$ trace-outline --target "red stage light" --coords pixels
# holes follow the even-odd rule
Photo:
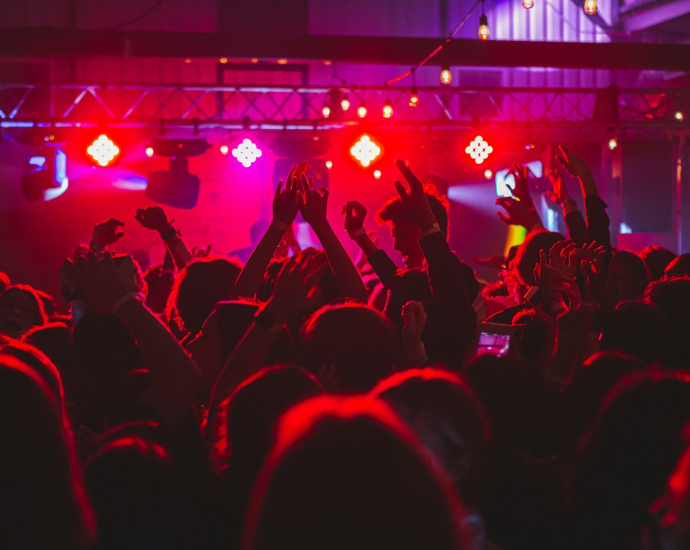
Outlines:
[[[120,150],[110,138],[106,134],[102,134],[87,148],[87,152],[100,166],[105,167],[119,154]]]
[[[327,169],[331,169],[333,165],[332,161],[328,160],[327,160],[325,164]]]
[[[382,113],[384,118],[391,118],[393,114],[393,110],[392,105],[390,99],[387,99],[385,104],[383,108],[383,113]]]
[[[353,157],[360,163],[362,167],[367,167],[381,154],[381,148],[374,142],[370,136],[365,134],[351,147],[350,152]]]
[[[379,170],[375,170],[373,173],[375,179],[380,179],[382,175],[382,172]]]
[[[494,150],[479,134],[465,149],[465,152],[474,160],[476,164],[482,164]]]
[[[147,147],[145,151],[147,156],[150,157],[151,157],[154,155],[154,151],[153,147]]]

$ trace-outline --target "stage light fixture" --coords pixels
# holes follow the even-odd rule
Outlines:
[[[681,122],[684,120],[684,116],[682,111],[676,111],[674,115],[675,120]]]
[[[327,104],[325,104],[322,109],[322,114],[324,118],[328,118],[330,116],[331,112],[330,106]]]
[[[608,142],[608,146],[611,151],[612,149],[612,151],[616,149],[618,145],[617,140],[616,138],[611,138]]]
[[[584,12],[588,15],[593,15],[597,13],[597,9],[598,9],[596,0],[586,0],[584,4]]]
[[[331,169],[333,165],[332,161],[328,160],[327,160],[325,164],[327,169]]]
[[[229,147],[226,145],[222,145],[221,147],[220,145],[220,150],[221,154],[226,155],[227,155],[229,151]]]
[[[491,170],[487,169],[486,171],[485,169],[484,175],[487,180],[491,179],[493,175],[493,173]]]
[[[382,113],[384,118],[391,118],[393,114],[393,110],[391,102],[389,98],[387,98]]]
[[[21,189],[24,196],[29,201],[36,202],[52,200],[65,192],[68,187],[68,179],[66,173],[66,155],[61,148],[41,148],[40,154],[31,157],[24,167],[24,173],[21,179]]]
[[[153,147],[148,146],[145,150],[147,157],[151,157],[154,155],[154,151]]]
[[[490,35],[488,24],[488,20],[484,12],[484,1],[486,0],[481,0],[482,12],[479,21],[480,27],[479,25],[478,35],[481,40],[487,40]]]
[[[157,156],[168,157],[187,157],[198,156],[203,154],[211,147],[206,140],[202,138],[188,139],[155,138],[148,147],[152,148]]]
[[[367,167],[381,154],[381,149],[372,139],[369,135],[364,134],[360,138],[351,148],[350,151],[351,155],[359,162],[362,167]]]
[[[379,170],[375,170],[373,173],[374,178],[378,180],[379,179],[381,178],[382,174],[383,173]]]
[[[522,6],[527,10],[531,9],[534,5],[534,0],[522,0]]]
[[[364,118],[367,114],[367,110],[363,100],[357,110],[357,114],[360,118]]]
[[[417,107],[419,102],[419,98],[417,89],[415,85],[412,86],[410,97],[409,100],[409,105],[412,107]]]
[[[341,108],[344,112],[349,110],[351,105],[347,93],[345,93],[341,101]]]
[[[96,163],[103,167],[108,166],[120,152],[119,148],[106,134],[101,134],[87,149],[87,153],[91,156]]]
[[[493,147],[486,142],[480,134],[465,148],[465,152],[473,159],[476,164],[482,164],[493,151]]]
[[[246,168],[250,167],[258,158],[262,156],[262,152],[250,139],[246,138],[236,148],[232,150],[232,155]]]

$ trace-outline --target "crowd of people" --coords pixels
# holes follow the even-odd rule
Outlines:
[[[97,223],[89,246],[83,245],[56,272],[70,314],[62,314],[52,296],[0,274],[0,542],[3,548],[41,550],[436,548],[461,549],[690,549],[690,392],[690,258],[653,245],[637,253],[612,247],[606,205],[586,164],[563,145],[556,161],[580,183],[584,216],[557,170],[551,171],[549,199],[562,207],[568,236],[544,229],[529,192],[529,170],[515,164],[513,196],[496,200],[502,221],[527,228],[527,238],[507,254],[476,261],[496,267],[496,281],[479,281],[472,267],[458,258],[448,245],[448,202],[431,186],[424,186],[404,162],[396,161],[405,183],[395,182],[396,194],[377,212],[376,223],[389,225],[404,271],[379,247],[364,205],[354,200],[343,206],[341,221],[362,252],[353,260],[335,234],[327,213],[329,191],[314,189],[307,162],[295,167],[275,191],[272,220],[245,261],[190,251],[161,206],[138,209],[136,221],[159,234],[167,249],[164,261],[142,273],[132,256],[109,252],[122,235],[120,220]],[[323,247],[300,250],[291,230],[299,212]]]

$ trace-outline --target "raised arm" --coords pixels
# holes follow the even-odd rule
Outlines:
[[[178,270],[182,270],[193,258],[193,256],[182,239],[180,233],[172,224],[174,220],[169,221],[165,212],[160,206],[151,206],[144,209],[138,209],[135,218],[143,227],[158,232],[166,247],[172,256]]]
[[[368,298],[367,291],[360,274],[349,255],[340,242],[327,219],[327,204],[329,193],[327,189],[313,190],[307,181],[305,176],[301,176],[302,193],[299,198],[300,202],[300,210],[305,221],[309,223],[319,239],[324,250],[333,273],[344,295],[360,303],[366,303]]]
[[[91,243],[88,250],[101,257],[107,247],[113,244],[119,240],[124,236],[124,232],[117,230],[125,224],[123,222],[114,218],[99,223],[94,226]]]
[[[564,221],[568,232],[569,238],[575,242],[578,246],[584,245],[586,238],[586,226],[585,221],[581,213],[578,209],[576,201],[570,197],[560,172],[554,169],[549,171],[549,178],[554,191],[547,191],[547,195],[550,200],[562,207]]]
[[[529,232],[543,227],[542,222],[534,205],[529,191],[528,182],[528,168],[516,163],[509,171],[514,179],[514,186],[510,188],[512,197],[500,197],[496,199],[495,204],[502,207],[506,210],[507,215],[499,211],[497,214],[502,221],[509,225],[516,225],[523,226]]]
[[[129,287],[108,252],[101,261],[94,254],[78,259],[76,264],[66,261],[65,263],[85,292],[89,309],[97,311],[110,311],[116,314],[125,327],[136,341],[151,375],[151,386],[144,398],[143,402],[156,409],[169,424],[174,425],[183,419],[189,412],[194,399],[201,387],[202,379],[201,373],[174,337],[152,312],[139,300],[140,296]]]
[[[266,232],[250,256],[237,280],[234,291],[236,296],[241,297],[254,298],[275,251],[296,217],[299,207],[298,203],[299,183],[296,173],[306,168],[305,162],[298,167],[293,168],[287,180],[287,184],[283,190],[283,181],[280,182],[276,190],[273,202],[273,219]]]

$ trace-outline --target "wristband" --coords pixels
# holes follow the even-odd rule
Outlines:
[[[362,227],[358,229],[348,233],[351,239],[354,239],[359,236],[366,234],[366,228]]]
[[[127,302],[133,299],[139,299],[143,296],[138,292],[132,292],[122,296],[115,302],[111,308],[112,311],[115,315],[119,309]]]
[[[166,241],[176,236],[180,236],[180,232],[178,231],[173,227],[170,227],[172,228],[165,232],[160,234],[161,238]]]
[[[439,232],[441,231],[440,226],[438,223],[434,223],[431,228],[421,232],[422,237],[430,235],[434,233]]]
[[[270,227],[272,227],[284,232],[287,232],[289,228],[289,224],[275,220],[271,220]]]
[[[275,334],[279,333],[282,329],[282,324],[278,323],[275,317],[269,309],[263,308],[254,318],[254,323],[256,324],[266,331]]]

